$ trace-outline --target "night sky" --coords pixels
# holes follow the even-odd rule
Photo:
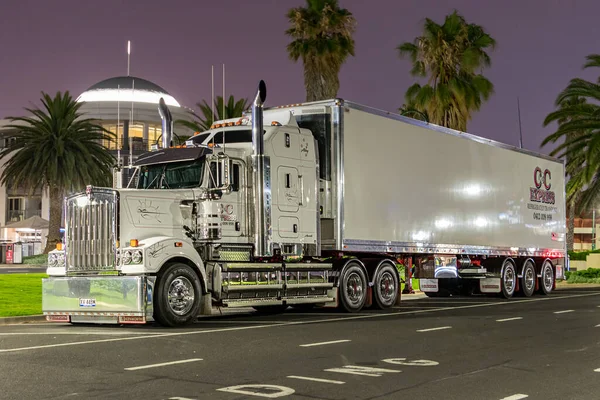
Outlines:
[[[290,39],[284,33],[288,25],[285,15],[289,8],[305,3],[301,0],[218,0],[121,1],[117,0],[0,0],[0,117],[23,114],[22,108],[39,102],[40,92],[70,91],[75,97],[94,83],[113,76],[125,75],[127,70],[126,42],[132,40],[131,75],[142,77],[161,85],[183,105],[190,107],[211,95],[211,65],[215,65],[216,94],[221,95],[221,64],[226,63],[226,95],[251,98],[260,79],[266,80],[268,91],[267,106],[300,102],[305,100],[302,65],[289,60],[285,48]],[[340,0],[340,5],[350,10],[357,20],[356,56],[348,59],[340,74],[341,86],[338,97],[393,112],[402,105],[405,89],[415,81],[409,74],[410,62],[399,58],[396,46],[419,35],[425,16],[440,22],[455,8],[470,22],[482,25],[497,41],[498,45],[491,54],[492,68],[483,73],[495,84],[495,93],[467,127],[469,132],[514,145],[518,145],[517,95],[520,99],[524,147],[538,151],[542,139],[553,130],[542,126],[543,119],[553,108],[556,95],[575,76],[595,80],[599,73],[581,70],[586,55],[598,52],[600,0],[556,0]]]

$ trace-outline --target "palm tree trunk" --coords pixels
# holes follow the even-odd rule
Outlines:
[[[566,239],[567,243],[567,250],[569,251],[573,251],[574,245],[574,228],[575,212],[575,208],[573,204],[572,203],[568,206],[568,210],[567,235]]]
[[[47,239],[47,244],[44,253],[46,254],[55,248],[57,243],[60,242],[60,228],[62,217],[63,196],[63,192],[62,188],[52,187],[49,190],[50,209],[49,224],[49,231]]]
[[[567,243],[567,251],[573,251],[574,245],[574,222],[577,211],[577,204],[581,196],[581,192],[577,192],[573,197],[567,206],[567,214],[568,218],[567,225],[567,235],[566,239]]]

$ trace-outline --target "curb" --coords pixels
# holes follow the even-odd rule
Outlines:
[[[0,326],[6,325],[21,324],[34,323],[43,322],[47,322],[44,315],[33,315],[31,316],[26,316],[4,317],[0,317]]]

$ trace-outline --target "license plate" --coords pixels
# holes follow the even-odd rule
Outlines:
[[[79,299],[80,303],[80,307],[95,307],[96,305],[96,300],[94,299],[85,299],[81,298]]]

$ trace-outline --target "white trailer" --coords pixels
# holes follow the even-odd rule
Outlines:
[[[133,186],[126,189],[90,188],[65,200],[65,243],[49,255],[48,279],[43,280],[43,311],[51,321],[114,323],[143,323],[154,320],[169,327],[191,322],[201,313],[210,313],[213,307],[253,307],[260,311],[281,311],[288,307],[340,307],[352,313],[369,306],[389,308],[399,300],[400,279],[396,265],[399,258],[415,261],[422,289],[432,295],[462,292],[501,293],[508,298],[518,291],[529,297],[537,290],[545,294],[552,292],[557,275],[561,276],[565,250],[564,166],[556,160],[477,137],[336,99],[328,101],[261,109],[267,90],[261,81],[250,115],[215,123],[208,132],[197,133],[182,149],[170,146],[170,115],[164,103],[160,107],[164,135],[162,148],[138,158]]]

